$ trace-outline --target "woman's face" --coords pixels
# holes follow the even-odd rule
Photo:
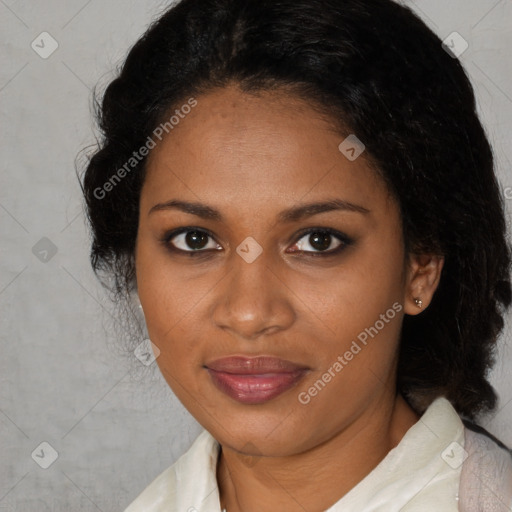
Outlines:
[[[275,456],[296,453],[321,444],[380,403],[384,396],[394,396],[398,339],[406,300],[410,301],[399,212],[381,180],[368,168],[363,154],[355,159],[338,148],[343,139],[306,104],[277,91],[252,97],[231,86],[196,98],[198,104],[175,126],[148,156],[147,176],[141,194],[136,256],[137,283],[151,341],[161,350],[157,362],[166,381],[191,414],[222,443],[237,450]],[[206,367],[216,359],[232,356],[269,356],[294,362],[302,371],[253,375],[218,374]],[[172,201],[201,205],[194,210],[168,204]],[[332,202],[330,208],[302,208],[307,204]]]

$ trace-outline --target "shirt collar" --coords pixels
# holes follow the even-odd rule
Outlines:
[[[389,504],[393,503],[394,509],[406,511],[404,507],[432,503],[433,497],[448,492],[453,498],[454,508],[444,509],[456,511],[456,497],[461,468],[464,458],[464,426],[458,414],[446,398],[438,397],[431,404],[416,424],[409,429],[396,447],[389,451],[385,458],[358,484],[325,512],[370,511],[381,511],[389,510]],[[220,445],[208,431],[204,430],[198,437],[189,450],[175,463],[176,493],[175,500],[176,510],[191,512],[221,512],[219,494],[216,477],[217,463]]]

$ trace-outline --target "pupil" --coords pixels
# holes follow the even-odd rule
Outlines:
[[[315,249],[319,250],[323,250],[327,249],[330,245],[330,233],[320,233],[316,232],[318,233],[311,234],[309,238],[310,238],[310,243]]]
[[[186,244],[193,249],[199,249],[206,245],[207,241],[207,234],[202,232],[196,231],[189,231],[186,236]]]

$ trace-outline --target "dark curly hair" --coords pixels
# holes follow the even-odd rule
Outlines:
[[[162,13],[130,51],[117,77],[108,85],[96,112],[102,137],[83,174],[83,189],[92,235],[91,263],[97,275],[111,276],[110,289],[119,294],[135,287],[134,254],[138,223],[139,199],[147,158],[142,158],[105,193],[105,186],[172,111],[192,97],[234,83],[247,93],[276,89],[287,90],[328,116],[341,134],[354,133],[366,145],[365,157],[385,182],[400,207],[406,252],[442,254],[446,257],[441,280],[430,306],[418,316],[406,315],[402,326],[397,386],[417,412],[422,412],[437,396],[444,395],[461,416],[471,420],[496,408],[497,396],[487,377],[496,359],[497,339],[504,326],[503,313],[511,302],[510,260],[503,201],[495,173],[492,150],[476,112],[473,88],[458,59],[442,46],[441,41],[411,9],[389,0],[183,0]]]

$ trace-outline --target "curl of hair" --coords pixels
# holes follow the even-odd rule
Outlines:
[[[471,419],[496,407],[497,395],[486,377],[495,361],[497,339],[503,327],[503,310],[511,304],[510,257],[503,202],[495,171],[492,151],[476,112],[474,92],[462,65],[442,48],[441,41],[409,8],[388,0],[184,0],[166,10],[132,47],[117,78],[108,85],[97,112],[102,138],[83,175],[83,189],[92,235],[91,263],[98,276],[103,272],[114,280],[109,287],[118,294],[135,286],[134,251],[137,232],[139,196],[144,179],[144,158],[100,200],[95,193],[124,165],[168,115],[188,99],[233,83],[249,94],[276,89],[288,90],[330,118],[343,136],[353,133],[367,146],[364,156],[386,183],[400,208],[406,253],[432,253],[446,256],[441,281],[429,307],[418,316],[405,316],[401,335],[397,387],[419,413],[438,396],[444,395],[462,416]]]

